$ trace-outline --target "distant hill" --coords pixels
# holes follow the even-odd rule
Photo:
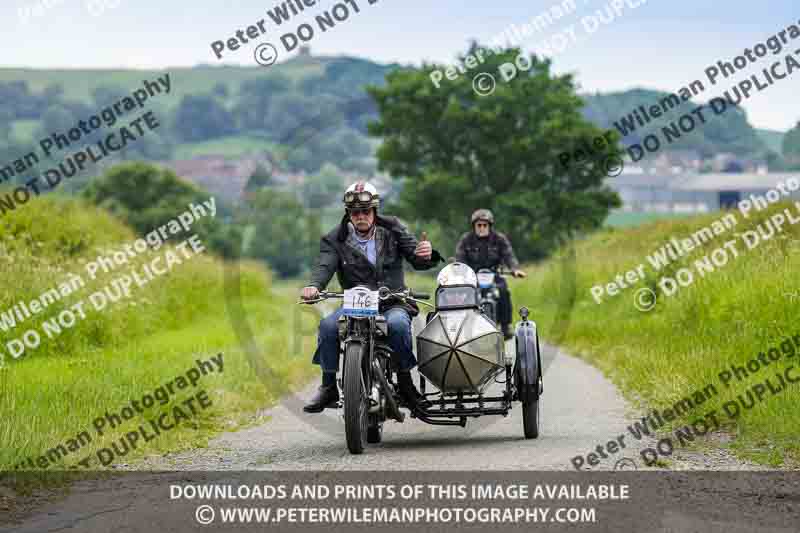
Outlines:
[[[274,156],[286,171],[315,173],[327,162],[333,162],[341,169],[369,174],[375,171],[374,140],[366,136],[366,124],[375,116],[375,108],[365,91],[366,85],[383,85],[387,73],[401,67],[395,64],[382,65],[368,60],[349,57],[317,57],[306,55],[269,67],[203,66],[157,70],[58,70],[0,69],[0,131],[0,165],[5,165],[33,149],[37,141],[53,132],[64,132],[142,87],[145,81],[170,75],[171,94],[160,94],[147,100],[144,110],[131,111],[130,119],[146,110],[154,112],[161,125],[156,134],[136,144],[124,158],[160,161],[190,158],[200,155],[221,155],[234,158],[249,154]],[[127,122],[127,115],[119,125],[109,126],[115,128]],[[101,131],[95,137],[85,141],[98,141]]]
[[[0,68],[0,84],[21,81],[25,81],[32,92],[43,92],[48,86],[59,85],[63,88],[63,96],[67,99],[85,103],[92,103],[92,91],[99,86],[116,87],[132,91],[146,79],[152,79],[167,72],[172,76],[171,102],[176,103],[185,95],[211,92],[217,84],[222,83],[235,93],[243,82],[266,76],[284,76],[295,82],[315,76],[323,76],[328,65],[346,62],[349,67],[366,73],[365,78],[374,78],[369,72],[379,73],[381,80],[385,72],[392,70],[399,65],[382,65],[363,59],[343,57],[300,57],[268,67],[256,67],[200,65],[193,67],[171,67],[160,70],[132,70],[76,69],[72,70]]]
[[[638,88],[620,92],[583,95],[586,105],[584,112],[585,117],[603,128],[619,130],[618,125],[622,125],[623,118],[627,118],[635,124],[635,131],[625,128],[630,133],[623,139],[626,144],[641,142],[647,134],[657,131],[706,102],[705,100],[687,101],[641,128],[631,114],[641,106],[648,110],[654,105],[659,105],[670,93],[648,89]],[[751,156],[763,156],[768,147],[764,140],[748,122],[744,110],[740,109],[730,109],[718,116],[706,110],[706,124],[698,124],[694,131],[683,136],[668,146],[673,150],[696,150],[702,157],[710,157],[719,152],[730,152],[744,157]]]
[[[403,66],[396,64],[381,64],[361,58],[302,55],[270,67],[202,66],[159,70],[64,70],[0,69],[0,118],[9,125],[6,142],[0,125],[0,164],[21,156],[40,138],[72,126],[143,85],[143,81],[170,74],[171,94],[157,96],[144,105],[154,111],[164,125],[153,138],[137,144],[125,158],[164,161],[214,155],[237,158],[249,155],[277,158],[285,171],[315,173],[329,161],[344,171],[367,174],[375,173],[374,149],[377,141],[366,136],[366,125],[377,116],[375,106],[365,93],[365,85],[383,85],[386,74]],[[742,110],[734,110],[714,119],[669,146],[674,149],[694,150],[706,158],[721,152],[731,152],[743,157],[762,157],[769,148],[779,153],[782,133],[752,128]],[[656,104],[669,93],[640,88],[621,92],[583,95],[585,116],[600,127],[609,129],[639,106]],[[647,133],[685,114],[702,102],[686,103],[658,121],[630,133],[624,142],[639,142]]]
[[[782,147],[783,139],[786,133],[781,131],[762,129],[756,129],[756,132],[768,148],[778,154],[782,154]]]

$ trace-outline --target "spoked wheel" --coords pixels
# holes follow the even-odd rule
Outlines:
[[[538,399],[528,402],[522,404],[523,421],[524,435],[526,439],[533,439],[538,438],[539,434],[540,414],[540,404]]]
[[[363,361],[365,353],[365,346],[360,343],[351,343],[346,346],[343,390],[344,400],[344,412],[346,439],[349,451],[353,454],[363,454],[364,445],[367,440],[369,417],[368,413],[369,405],[367,383],[363,370]]]

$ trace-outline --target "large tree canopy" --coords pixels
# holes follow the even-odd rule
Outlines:
[[[311,266],[311,261],[318,249],[321,231],[319,217],[311,211],[304,209],[292,193],[267,189],[263,189],[248,197],[248,214],[245,221],[253,228],[246,255],[266,261],[274,271],[283,277],[299,276]]]
[[[578,230],[593,228],[601,225],[610,208],[619,206],[619,197],[602,183],[605,175],[601,157],[596,164],[565,169],[558,160],[559,153],[577,149],[601,135],[601,131],[583,118],[580,112],[581,103],[571,75],[556,76],[552,74],[550,61],[524,56],[518,61],[522,67],[532,65],[529,70],[520,70],[512,81],[505,83],[497,72],[502,64],[515,62],[521,51],[510,49],[500,54],[485,52],[486,62],[456,80],[442,80],[438,89],[429,78],[432,71],[443,66],[427,65],[422,68],[396,71],[387,76],[387,86],[368,89],[378,105],[380,118],[369,127],[370,134],[384,138],[378,153],[380,168],[405,181],[398,208],[408,220],[438,222],[451,237],[469,229],[468,218],[473,208],[486,207],[495,211],[499,229],[511,237],[520,256],[529,259],[543,256],[564,237]],[[484,71],[497,79],[497,88],[492,95],[480,96],[473,90],[473,78]],[[475,43],[467,54],[474,52],[480,47]],[[606,155],[618,153],[615,145]]]
[[[209,199],[210,194],[193,184],[183,180],[170,170],[143,163],[126,163],[112,167],[103,175],[93,180],[83,192],[83,197],[95,204],[107,209],[130,225],[138,232],[143,235],[170,221],[189,208],[190,203],[198,204]],[[199,219],[190,230],[201,238],[210,249],[226,257],[236,257],[240,237],[236,229],[223,224],[221,219],[227,214],[227,209],[216,199],[217,212],[214,218],[209,216]],[[173,237],[179,241],[188,238],[186,233]]]

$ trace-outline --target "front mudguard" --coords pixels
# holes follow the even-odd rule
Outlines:
[[[541,383],[542,371],[541,358],[538,335],[538,331],[535,321],[524,320],[518,323],[515,331],[516,357],[514,372],[514,381],[517,392],[517,399],[525,404],[538,400],[543,390]]]

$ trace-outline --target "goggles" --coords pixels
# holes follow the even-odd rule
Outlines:
[[[354,192],[351,191],[344,194],[344,200],[345,204],[362,203],[369,203],[378,198],[368,191]]]

